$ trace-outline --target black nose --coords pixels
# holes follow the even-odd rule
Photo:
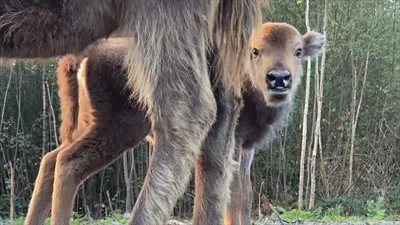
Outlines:
[[[291,80],[291,75],[289,71],[285,69],[275,69],[268,72],[266,77],[266,81],[270,88],[283,87],[287,87],[289,84]]]

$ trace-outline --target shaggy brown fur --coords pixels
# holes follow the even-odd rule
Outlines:
[[[57,160],[57,155],[65,149],[75,149],[79,157],[74,159],[72,168],[78,171],[92,171],[75,178],[81,181],[94,172],[115,160],[123,151],[134,146],[150,132],[149,122],[145,116],[145,112],[136,107],[136,102],[129,99],[129,94],[123,88],[126,82],[125,71],[122,66],[123,57],[127,52],[130,39],[118,38],[99,41],[91,45],[82,54],[65,56],[60,62],[58,69],[59,92],[62,117],[61,134],[62,146],[46,155],[42,162],[28,216],[34,224],[43,224],[50,208],[54,166]],[[258,90],[250,88],[244,95],[244,106],[241,113],[236,137],[237,141],[235,151],[237,160],[241,162],[240,171],[235,174],[232,186],[232,202],[228,211],[226,220],[226,224],[250,224],[251,195],[250,168],[254,153],[254,144],[260,143],[264,140],[272,140],[274,129],[278,129],[283,125],[282,121],[290,111],[291,101],[283,97],[279,105],[275,100],[273,106],[269,106],[269,99],[264,98],[263,91],[274,94],[273,90]],[[237,101],[229,102],[219,88],[214,91],[218,104],[218,111],[217,121],[213,126],[205,143],[202,154],[196,164],[196,184],[210,180],[219,185],[219,176],[229,180],[228,174],[218,170],[218,163],[231,163],[229,160],[220,162],[214,160],[220,158],[219,153],[229,158],[229,149],[233,148],[233,132],[239,107]],[[205,208],[198,210],[194,220],[199,224],[212,224],[217,217],[216,211],[225,206],[216,204],[212,207]],[[196,195],[196,201],[203,203],[206,194],[209,190],[198,187]],[[90,133],[106,127],[108,131],[102,139],[93,138]],[[116,135],[114,133],[129,133],[130,129],[134,131],[132,138]],[[313,41],[324,36],[307,34],[308,38],[303,40]],[[224,192],[213,196],[212,200],[219,202],[217,198],[228,198],[222,195],[229,192]],[[278,27],[284,26],[289,32],[294,28],[278,23],[272,25]],[[89,146],[78,146],[81,139],[92,144]],[[92,158],[105,158],[95,161],[96,169],[88,169],[93,166]],[[288,94],[295,92],[298,81],[290,89]],[[232,108],[233,114],[226,114],[227,106]],[[263,65],[268,62],[253,65],[264,69]],[[283,52],[285,44],[275,50]],[[299,74],[293,72],[292,77],[301,76],[301,69]],[[266,33],[264,38],[271,38],[272,34]],[[286,41],[296,40],[297,34]],[[322,45],[313,47],[317,50],[316,55]],[[95,157],[90,151],[95,151],[99,156]],[[303,49],[311,46],[308,44],[303,44]],[[89,134],[84,132],[92,128]],[[152,141],[152,134],[147,136]],[[315,56],[306,53],[305,56]],[[285,58],[293,55],[289,53]],[[219,102],[228,102],[223,105]],[[229,164],[225,167],[233,167]],[[251,69],[258,72],[256,68]],[[41,215],[36,217],[31,215]]]
[[[70,151],[74,153],[70,170],[79,171],[86,171],[74,176],[78,184],[88,177],[88,176],[112,162],[126,150],[133,147],[148,134],[151,132],[148,120],[145,116],[145,111],[137,107],[137,101],[130,100],[128,92],[122,88],[127,81],[125,76],[126,72],[123,68],[123,57],[127,52],[130,39],[117,38],[115,39],[102,40],[90,46],[82,54],[65,56],[59,63],[58,72],[59,92],[62,120],[60,136],[62,143],[60,147],[47,154],[43,159],[27,218],[34,224],[43,224],[50,209],[51,198],[47,197],[52,193],[52,185],[54,181],[54,166],[60,162],[56,156]],[[227,158],[234,152],[227,152],[233,148],[235,128],[240,109],[240,99],[229,102],[218,83],[214,92],[217,100],[218,110],[217,121],[213,126],[203,148],[203,152],[196,165],[196,183],[214,180],[215,184],[220,184],[218,177],[218,163],[231,163],[230,161],[216,162],[217,156],[211,154],[221,154],[218,150],[226,150],[221,153]],[[219,218],[218,211],[221,207],[226,209],[226,205],[215,204],[198,211],[194,219],[199,224],[210,224]],[[205,196],[210,190],[201,189],[201,193],[196,194],[197,200],[204,204]],[[99,140],[92,133],[101,132],[105,134]],[[224,195],[230,193],[224,190],[217,198],[229,198]],[[199,169],[202,165],[207,168]],[[227,169],[233,166],[228,164]],[[117,134],[124,133],[122,137]],[[151,133],[148,138],[152,140]],[[134,136],[129,138],[130,133]],[[204,176],[212,176],[208,178]]]
[[[218,66],[215,77],[221,79],[220,88],[224,94],[225,101],[218,104],[227,104],[226,116],[233,115],[236,108],[228,106],[231,102],[235,102],[243,83],[242,72],[243,55],[252,29],[261,21],[261,10],[264,0],[108,0],[92,1],[70,0],[0,0],[0,57],[19,58],[48,57],[70,53],[78,54],[89,44],[98,39],[107,36],[118,28],[122,28],[134,40],[128,51],[125,64],[128,72],[127,85],[147,111],[151,121],[151,129],[155,139],[155,151],[146,177],[144,186],[134,207],[129,224],[162,224],[166,222],[176,201],[183,193],[196,159],[200,154],[200,149],[217,116],[217,102],[212,90],[206,57],[206,53],[211,51]],[[91,168],[85,171],[74,170],[75,159],[81,159],[78,152],[87,145],[93,147],[94,151],[108,143],[93,146],[92,139],[106,141],[102,139],[109,129],[96,127],[91,127],[78,138],[78,147],[64,149],[57,156],[55,171],[51,225],[68,225],[74,194],[80,179],[92,173],[98,168]],[[210,171],[203,171],[206,181],[198,183],[198,191],[202,188],[209,191],[201,202],[196,201],[195,214],[204,208],[223,205],[228,201],[227,194],[221,194],[229,189],[229,179],[224,179],[231,172],[226,163],[218,163],[218,170],[223,171],[215,184],[208,179]],[[93,159],[97,159],[106,164],[112,157],[104,159],[102,155],[93,155]],[[217,209],[217,223],[223,215],[224,207]],[[219,162],[230,160],[221,154],[215,160]],[[221,202],[211,201],[213,195],[220,195]],[[208,215],[199,213],[206,219]],[[35,224],[28,219],[27,224]]]
[[[69,183],[62,183],[65,187],[71,190],[76,190],[77,186],[86,178],[93,173],[111,163],[127,149],[133,147],[143,140],[150,129],[150,124],[145,116],[145,112],[132,102],[128,101],[130,93],[125,87],[126,81],[125,72],[122,67],[124,54],[127,54],[127,48],[128,44],[125,39],[108,40],[107,45],[97,44],[91,45],[88,50],[76,56],[72,55],[65,56],[60,62],[58,68],[59,95],[60,99],[62,120],[60,136],[62,143],[60,147],[46,154],[42,161],[36,183],[25,224],[43,224],[50,210],[52,192],[54,200],[63,201],[73,201],[76,192],[72,192],[71,196],[54,196],[53,190],[54,174],[56,165],[65,167],[73,176],[73,180],[68,180]],[[62,155],[68,155],[69,163],[64,162]],[[72,208],[62,207],[66,211],[72,211]]]
[[[309,32],[302,36],[293,26],[285,23],[265,23],[261,27],[254,31],[250,40],[251,54],[248,66],[253,81],[254,89],[244,93],[243,99],[244,105],[240,115],[236,137],[235,159],[240,162],[240,170],[234,174],[232,185],[231,183],[232,199],[228,208],[227,217],[227,224],[244,225],[251,225],[251,220],[250,216],[252,201],[252,189],[250,177],[250,170],[255,148],[261,147],[265,148],[273,139],[276,133],[284,126],[292,107],[292,100],[300,83],[303,68],[301,62],[309,57],[312,58],[316,57],[320,54],[325,42],[325,37],[319,33],[313,32]]]

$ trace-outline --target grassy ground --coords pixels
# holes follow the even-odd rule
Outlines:
[[[400,225],[400,215],[385,215],[384,212],[378,212],[368,217],[358,217],[354,216],[348,217],[343,216],[340,207],[329,209],[324,216],[318,216],[318,211],[310,212],[312,211],[300,211],[296,210],[286,211],[280,209],[281,213],[280,217],[284,222],[286,224],[293,224],[314,225],[318,224],[337,225],[349,224],[360,225],[364,224],[373,225],[381,224],[382,225],[388,224],[393,225]],[[128,221],[120,214],[114,214],[112,217],[94,221],[95,220],[89,220],[85,218],[73,218],[70,225],[124,225]],[[273,214],[258,221],[254,221],[254,225],[280,224],[277,216]],[[12,221],[6,220],[2,223],[0,219],[0,225],[23,225],[24,218],[20,217]],[[189,225],[190,221],[179,220],[184,222],[170,221],[169,225]],[[47,219],[45,225],[49,225],[49,219]]]

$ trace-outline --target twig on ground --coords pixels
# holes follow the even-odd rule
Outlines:
[[[278,218],[280,222],[281,225],[285,225],[284,221],[282,220],[279,214],[275,208],[270,202],[269,204],[270,208],[271,208]]]

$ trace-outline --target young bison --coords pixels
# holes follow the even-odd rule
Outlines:
[[[322,34],[315,32],[309,32],[302,36],[294,27],[285,23],[265,23],[252,34],[250,41],[251,53],[248,67],[254,88],[244,93],[243,98],[244,106],[241,111],[237,128],[236,138],[235,159],[240,162],[240,170],[234,174],[233,180],[231,184],[231,201],[229,205],[226,217],[227,224],[244,225],[251,225],[252,187],[250,177],[250,170],[254,154],[254,149],[258,146],[266,146],[274,139],[276,132],[280,130],[285,124],[285,120],[292,110],[293,98],[300,83],[303,72],[302,62],[308,58],[315,58],[321,53],[325,42],[325,38]]]
[[[137,145],[151,130],[151,123],[146,114],[146,108],[142,108],[136,100],[132,100],[129,91],[126,87],[127,78],[123,63],[131,39],[126,38],[104,39],[92,44],[78,55],[67,55],[59,63],[58,72],[59,92],[62,122],[60,130],[61,145],[56,149],[46,154],[42,160],[28,212],[26,223],[38,225],[44,222],[50,210],[51,204],[58,206],[64,202],[73,200],[80,183],[94,173],[116,160],[124,151]],[[227,159],[233,159],[233,151],[226,152],[234,149],[234,131],[240,111],[239,99],[236,99],[232,102],[226,99],[226,93],[219,82],[215,84],[214,94],[217,101],[217,121],[212,125],[210,138],[206,138],[202,152],[196,165],[197,178],[204,182],[208,179],[214,178],[213,185],[222,185],[218,177],[223,175],[227,179],[226,174],[213,174],[215,170],[200,173],[198,167],[214,168],[218,165],[213,164],[219,157],[210,154],[218,154]],[[222,208],[222,223],[227,204],[221,206],[222,198],[229,199],[229,182],[223,193],[218,193],[221,200],[208,207],[204,207],[206,201],[213,201],[203,196],[208,192],[215,191],[210,189],[204,191],[197,180],[196,185],[197,191],[203,191],[196,195],[196,201],[203,207],[194,213],[194,224],[210,224],[208,217],[212,221],[219,221],[219,212]],[[68,183],[68,190],[56,197],[53,189],[57,178],[57,167],[61,168],[69,174],[73,174],[73,182]],[[215,68],[210,68],[211,74],[210,80],[214,80]],[[65,209],[64,215],[70,216],[72,209]],[[70,155],[64,162],[64,157],[59,156],[66,152]],[[226,168],[231,168],[232,161],[227,160]],[[164,170],[164,176],[171,176]],[[152,143],[156,144],[158,140],[156,138]],[[199,110],[195,107],[189,110]],[[206,148],[211,153],[204,152]],[[58,196],[59,201],[53,201]],[[64,217],[63,221],[70,218]],[[226,157],[229,153],[232,157]],[[65,179],[59,176],[60,180]],[[171,188],[167,186],[163,188]]]

